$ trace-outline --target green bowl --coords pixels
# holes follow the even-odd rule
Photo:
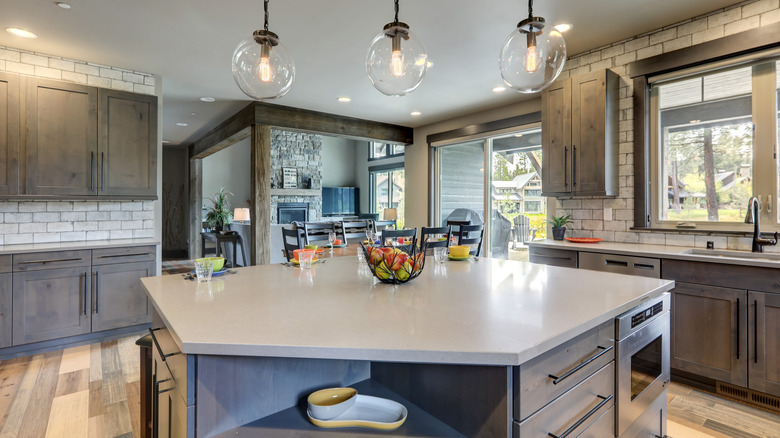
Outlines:
[[[314,250],[318,249],[318,245],[314,244],[309,244],[311,245],[305,245],[304,249],[314,249]]]
[[[222,257],[207,257],[205,258],[198,259],[195,261],[208,260],[206,261],[211,261],[213,264],[213,272],[217,272],[223,269],[225,263],[225,259]]]

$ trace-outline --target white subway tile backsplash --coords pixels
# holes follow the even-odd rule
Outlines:
[[[118,80],[122,80],[123,74],[121,71],[115,70],[111,68],[100,68],[100,76],[104,78],[114,79]]]
[[[85,231],[75,231],[73,232],[66,232],[60,233],[60,241],[64,242],[77,241],[82,241],[87,240]]]
[[[61,216],[59,212],[42,212],[38,213],[32,213],[32,222],[57,222],[61,220]]]
[[[4,236],[5,244],[28,244],[33,243],[33,234],[26,233],[24,234],[9,234]]]
[[[646,244],[655,244],[664,245],[666,242],[665,238],[666,236],[665,234],[645,233],[639,233],[638,235],[639,239],[639,243]]]
[[[115,221],[107,220],[105,221],[99,222],[99,230],[104,231],[117,230],[119,230],[123,227],[121,226],[122,222],[120,221]]]
[[[78,222],[79,221],[86,221],[86,212],[62,212],[61,215],[61,220],[64,221]]]
[[[132,220],[153,220],[154,218],[154,212],[152,211],[133,211],[132,214]]]
[[[108,201],[104,202],[100,202],[98,206],[98,210],[101,211],[120,211],[121,209],[121,204],[120,202],[112,201]]]
[[[73,202],[65,201],[49,201],[46,205],[46,210],[50,212],[62,212],[73,211]]]
[[[140,230],[134,230],[132,231],[133,235],[133,238],[151,238],[155,237],[154,234],[154,230],[152,229],[144,229]]]
[[[18,233],[42,233],[47,231],[47,223],[23,223],[18,225]]]
[[[772,10],[780,7],[780,0],[760,0],[755,2],[747,4],[742,7],[742,18],[748,17]]]
[[[6,213],[4,219],[6,223],[28,223],[32,221],[32,213]]]
[[[74,222],[74,231],[97,231],[99,228],[99,222],[95,221],[84,221],[80,222]]]
[[[143,229],[143,222],[142,220],[138,221],[126,220],[122,222],[122,229],[128,230],[128,229],[132,230],[133,229]]]
[[[29,75],[34,77],[35,71],[35,66],[28,64],[24,64],[10,61],[6,61],[5,69],[9,72]]]
[[[41,212],[46,211],[46,202],[20,202],[18,203],[13,203],[18,207],[13,211],[26,212]],[[10,205],[12,203],[6,203]]]
[[[722,236],[718,236],[697,235],[695,238],[695,247],[706,248],[708,241],[713,241],[715,249],[727,249],[728,243],[728,237]]]
[[[26,64],[30,64],[36,66],[48,67],[49,63],[49,58],[31,53],[23,52],[21,55],[21,61],[19,62]]]
[[[33,243],[54,243],[60,241],[60,233],[34,233],[33,236]]]
[[[86,221],[105,221],[110,220],[110,212],[106,211],[87,211],[86,214]]]
[[[87,212],[94,211],[98,211],[97,202],[89,201],[83,202],[79,201],[81,202],[74,202],[74,206],[73,211],[83,211]]]
[[[110,220],[115,221],[127,221],[132,219],[132,212],[126,211],[111,211],[110,214]]]
[[[35,76],[44,78],[55,79],[59,80],[62,79],[62,74],[61,70],[53,69],[47,67],[35,66],[34,71]]]
[[[86,240],[106,240],[110,239],[110,235],[109,231],[87,231],[86,234]]]
[[[111,230],[110,233],[109,238],[112,239],[128,239],[133,238],[133,231],[131,230]]]
[[[695,246],[695,236],[691,235],[683,234],[670,233],[666,235],[666,244],[676,246]]]
[[[100,70],[98,67],[91,65],[79,63],[75,63],[75,72],[80,73],[91,76],[100,76]]]
[[[55,233],[70,232],[74,231],[74,227],[72,222],[52,222],[47,224],[47,232],[51,233]]]
[[[0,223],[0,235],[12,234],[16,234],[19,233],[19,228],[20,224],[16,224]]]
[[[88,75],[87,80],[88,85],[104,88],[111,88],[111,78],[105,78],[97,76]]]
[[[0,47],[0,60],[14,62],[19,63],[21,58],[21,53],[18,51],[5,49]]]

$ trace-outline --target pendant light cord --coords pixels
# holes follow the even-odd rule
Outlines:
[[[268,23],[269,19],[268,8],[269,0],[264,0],[264,30],[268,32]]]
[[[399,20],[398,16],[399,14],[399,0],[395,0],[395,22],[398,22]]]
[[[529,9],[528,7],[529,13],[529,18],[533,17],[533,0],[529,0]]]

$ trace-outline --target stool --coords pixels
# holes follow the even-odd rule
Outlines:
[[[140,348],[140,419],[141,427],[140,429],[142,438],[152,438],[152,403],[150,391],[152,384],[152,339],[150,334],[137,339],[136,343]]]

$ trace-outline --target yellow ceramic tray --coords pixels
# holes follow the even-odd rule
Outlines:
[[[294,265],[298,265],[300,264],[298,260],[292,259],[291,259],[288,261]],[[313,263],[315,263],[319,261],[319,260],[320,259],[315,257],[312,262]]]
[[[361,395],[357,395],[355,405],[342,414],[329,420],[322,420],[312,417],[311,412],[307,410],[307,414],[311,422],[318,427],[327,428],[361,427],[384,430],[392,430],[401,426],[406,420],[408,413],[407,409],[402,405],[394,401],[383,398]]]
[[[465,261],[470,260],[472,256],[471,255],[464,257],[456,257],[449,254],[447,256],[450,260],[459,261]]]

